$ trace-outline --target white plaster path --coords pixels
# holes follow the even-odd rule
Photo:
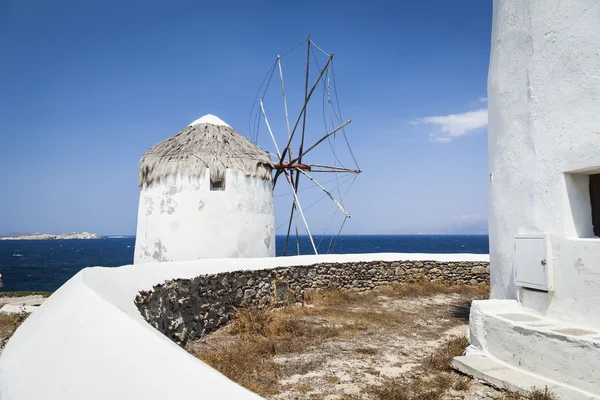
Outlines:
[[[21,313],[23,312],[30,313],[38,309],[41,304],[47,299],[40,295],[31,295],[29,296],[0,298],[0,304],[3,304],[0,309],[0,313]]]
[[[185,351],[148,324],[142,317],[134,303],[134,299],[138,292],[170,279],[195,277],[204,274],[241,270],[253,270],[280,266],[307,265],[322,262],[427,260],[446,261],[489,261],[488,255],[455,254],[442,255],[385,253],[379,254],[304,256],[252,259],[220,259],[167,263],[152,263],[111,268],[94,267],[84,269],[67,282],[41,305],[15,332],[0,357],[0,400],[44,399],[49,400],[152,399],[251,399],[260,397],[236,384]]]

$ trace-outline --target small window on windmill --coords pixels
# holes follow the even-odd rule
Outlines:
[[[225,184],[224,177],[222,178],[210,179],[210,190],[213,191],[224,191],[225,189]]]
[[[589,190],[591,210],[592,228],[595,236],[600,237],[600,174],[593,174],[589,176]]]

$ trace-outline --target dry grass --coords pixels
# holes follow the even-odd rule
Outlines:
[[[411,377],[400,377],[386,380],[380,385],[372,385],[368,390],[375,399],[386,400],[439,400],[450,388],[463,391],[469,389],[471,379],[451,373],[451,362],[454,357],[462,354],[468,345],[467,339],[463,337],[453,337],[446,342],[434,353],[425,359],[421,367]]]
[[[280,308],[268,310],[248,309],[237,309],[234,321],[231,327],[231,333],[249,341],[262,338],[266,338],[278,343],[284,340],[287,347],[291,344],[293,340],[301,340],[305,345],[310,344],[319,343],[326,339],[333,337],[338,336],[340,329],[330,324],[312,320],[304,317],[314,314],[314,310],[303,307],[288,306]]]
[[[5,345],[10,338],[16,330],[25,320],[29,315],[29,313],[22,312],[24,313],[14,314],[0,313],[0,349],[4,348]]]
[[[198,355],[199,358],[234,381],[252,391],[262,395],[270,395],[278,393],[277,384],[280,373],[280,366],[273,361],[273,357],[275,351],[273,342],[267,339],[256,339],[237,341],[230,345],[224,345],[205,351]]]
[[[362,292],[356,292],[333,289],[317,291],[313,290],[305,290],[304,295],[305,303],[321,307],[349,306],[375,299],[379,296],[387,296],[396,299],[402,299],[422,297],[443,294],[459,294],[473,296],[477,298],[487,298],[490,289],[488,285],[451,285],[439,283],[424,283],[414,283],[410,284],[400,283],[396,283],[376,288],[370,291]]]
[[[381,385],[374,385],[369,388],[368,392],[374,399],[381,400],[440,400],[448,387],[437,382],[433,379],[427,379],[419,377],[411,380],[401,379],[403,378],[388,379]],[[445,381],[440,383],[446,383]]]
[[[466,338],[452,338],[429,355],[424,354],[415,375],[391,378],[381,375],[379,370],[372,368],[390,349],[380,347],[382,343],[393,338],[411,337],[417,340],[438,340],[443,332],[465,323],[463,314],[454,312],[456,307],[468,308],[471,299],[488,297],[488,286],[453,286],[427,283],[422,284],[398,284],[363,292],[333,290],[317,291],[305,291],[304,296],[307,306],[288,305],[270,310],[238,309],[231,325],[223,330],[215,344],[197,346],[192,350],[199,358],[238,383],[263,396],[273,396],[282,391],[293,391],[301,398],[308,398],[314,395],[315,386],[331,385],[331,390],[342,396],[334,387],[340,383],[339,374],[325,373],[315,382],[296,381],[285,387],[281,384],[282,379],[295,375],[303,375],[311,371],[318,371],[332,357],[339,358],[346,357],[338,351],[346,351],[354,359],[365,360],[364,373],[378,380],[379,384],[367,385],[359,396],[343,394],[347,399],[366,398],[389,400],[438,400],[449,390],[468,390],[471,380],[449,371],[452,357],[462,354],[467,344]],[[300,360],[307,353],[313,354],[312,358]],[[450,296],[446,298],[435,297],[440,294]],[[350,343],[339,347],[335,343]],[[362,343],[348,348],[351,343]],[[376,336],[380,342],[371,342]]]
[[[471,378],[467,377],[457,377],[453,383],[452,388],[457,391],[464,391],[468,390],[471,384]]]
[[[463,355],[465,350],[469,343],[466,337],[453,337],[432,355],[426,359],[425,366],[436,371],[451,371],[451,363],[453,358],[459,356]]]
[[[269,313],[262,310],[250,308],[243,309],[237,309],[235,315],[235,322],[233,325],[231,333],[246,336],[251,336],[255,335],[262,336],[266,336],[266,328],[272,319]]]
[[[355,349],[354,350],[354,351],[360,354],[374,356],[372,355],[376,355],[380,353],[380,350],[376,348],[370,347],[360,347]]]
[[[553,392],[549,391],[547,387],[543,389],[538,388],[534,387],[524,396],[518,393],[511,392],[507,392],[503,394],[502,400],[559,400],[559,396]]]
[[[328,383],[332,384],[336,384],[340,383],[340,378],[336,376],[327,375],[326,377],[325,375],[323,379]]]
[[[273,359],[279,355],[301,351],[307,347],[316,345],[339,334],[339,330],[333,326],[317,324],[309,320],[303,318],[307,313],[307,308],[289,306],[271,310],[243,309],[237,310],[235,318],[230,330],[231,334],[237,336],[235,341],[201,351],[196,354],[200,359],[241,385],[263,396],[278,394],[277,383],[283,372],[292,373],[305,372],[307,365],[295,365],[294,368],[276,363]]]
[[[479,285],[475,286],[469,285],[451,285],[440,283],[415,283],[409,284],[395,283],[390,285],[380,287],[373,290],[374,293],[402,299],[420,297],[443,294],[460,294],[473,296],[487,298],[490,289],[488,285]]]
[[[520,394],[515,392],[514,392],[505,392],[502,397],[501,399],[504,400],[524,400],[527,399]]]
[[[543,389],[537,388],[533,388],[528,395],[527,398],[531,400],[558,400],[558,396],[554,393],[550,391],[549,391],[547,387]]]

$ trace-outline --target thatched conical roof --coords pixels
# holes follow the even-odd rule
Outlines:
[[[171,175],[200,176],[209,167],[212,180],[223,179],[226,168],[242,171],[248,176],[256,176],[266,180],[270,180],[273,166],[268,153],[258,147],[217,117],[209,114],[193,122],[176,135],[159,143],[148,150],[141,159],[139,173],[139,187],[148,186],[153,182]]]

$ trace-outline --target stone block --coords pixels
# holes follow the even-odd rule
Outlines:
[[[476,266],[472,268],[471,271],[472,274],[484,274],[486,273],[486,269],[484,267],[480,266]]]

